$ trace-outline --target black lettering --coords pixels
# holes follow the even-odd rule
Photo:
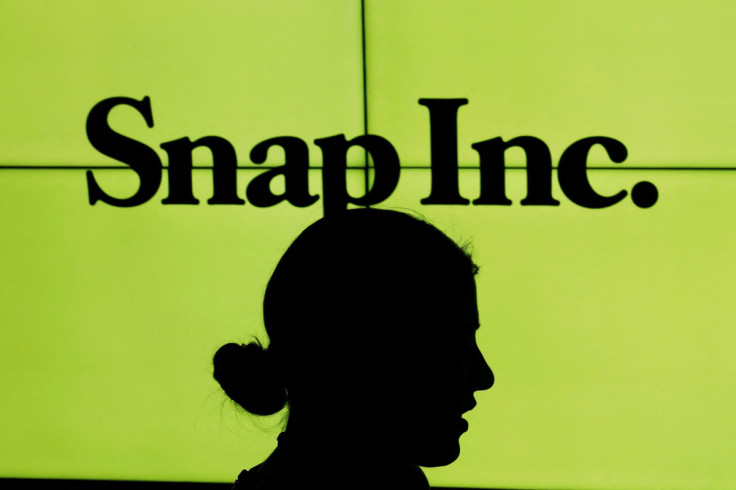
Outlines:
[[[141,101],[125,97],[115,97],[103,100],[94,106],[88,116],[86,123],[86,131],[88,139],[94,148],[103,154],[128,165],[135,171],[140,180],[140,184],[133,196],[125,199],[114,198],[105,193],[98,185],[91,170],[86,171],[89,198],[89,202],[92,206],[99,200],[108,204],[120,207],[130,207],[139,205],[147,201],[156,194],[160,185],[162,164],[159,157],[155,151],[143,143],[113,131],[108,124],[108,114],[115,107],[119,105],[127,105],[137,110],[143,116],[148,128],[154,126],[149,96],[145,96]]]
[[[421,98],[418,102],[428,108],[430,116],[431,173],[431,192],[429,196],[421,200],[421,204],[456,204],[467,205],[470,201],[459,194],[458,181],[457,128],[457,114],[459,107],[468,103],[468,99],[433,99]]]
[[[168,172],[169,186],[169,195],[162,200],[162,204],[198,204],[199,200],[194,197],[192,187],[192,170],[193,164],[192,153],[196,147],[206,147],[211,151],[213,160],[213,196],[207,200],[208,204],[245,204],[244,200],[237,196],[237,159],[235,150],[228,140],[217,136],[207,136],[192,142],[186,137],[164,143],[160,145],[168,154],[169,164]]]
[[[257,164],[265,163],[270,147],[279,146],[284,149],[284,165],[267,171],[255,177],[247,186],[246,197],[254,205],[260,207],[269,207],[277,204],[286,199],[291,205],[299,207],[307,207],[318,200],[319,196],[309,194],[308,177],[309,165],[307,144],[299,138],[287,136],[271,138],[259,143],[251,150],[250,159]],[[271,190],[272,179],[283,174],[285,191],[283,195],[275,195]]]
[[[596,209],[611,206],[621,201],[627,195],[627,191],[623,190],[612,196],[603,196],[599,194],[592,188],[587,175],[587,158],[590,148],[594,145],[599,144],[605,149],[610,159],[615,163],[622,163],[627,158],[627,150],[623,143],[612,138],[599,136],[582,139],[570,145],[561,156],[558,168],[558,180],[563,193],[573,202],[583,207]]]
[[[381,202],[390,196],[398,184],[400,172],[400,161],[397,153],[389,141],[377,135],[363,135],[346,142],[345,135],[341,134],[330,137],[318,139],[313,142],[321,148],[323,155],[323,204],[325,215],[346,210],[348,202],[366,207]],[[374,163],[375,176],[373,186],[361,197],[353,197],[348,194],[346,177],[347,165],[347,150],[353,146],[359,146],[365,149],[370,155]]]
[[[552,197],[552,161],[548,146],[541,140],[531,136],[519,136],[506,143],[499,137],[476,143],[470,146],[480,154],[480,183],[481,190],[479,198],[474,200],[472,204],[495,205],[508,205],[512,203],[505,195],[505,152],[508,148],[516,146],[521,148],[525,151],[527,159],[526,165],[527,179],[527,197],[521,201],[521,205],[548,205],[557,206],[561,203]]]

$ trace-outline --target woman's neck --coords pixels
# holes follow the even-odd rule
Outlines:
[[[399,444],[386,434],[382,436],[376,431],[366,431],[364,426],[357,429],[338,424],[322,424],[302,425],[291,418],[287,430],[280,435],[277,451],[282,464],[307,477],[307,481],[314,479],[325,485],[328,479],[343,488],[374,488],[402,490],[428,489],[429,485],[424,474],[420,468],[401,455]]]

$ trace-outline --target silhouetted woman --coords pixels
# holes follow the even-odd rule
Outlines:
[[[479,323],[474,277],[478,269],[467,252],[432,225],[395,210],[357,209],[318,220],[301,233],[281,258],[267,286],[264,301],[264,322],[270,341],[266,350],[256,343],[223,345],[214,356],[214,375],[228,396],[249,412],[262,415],[273,414],[288,405],[289,412],[286,430],[278,436],[278,446],[266,461],[240,474],[234,489],[263,490],[305,487],[323,488],[427,489],[429,485],[419,466],[440,466],[452,463],[459,455],[459,436],[469,428],[461,415],[475,406],[474,391],[491,388],[494,378],[474,340]]]

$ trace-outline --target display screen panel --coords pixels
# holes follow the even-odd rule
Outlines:
[[[280,256],[301,230],[327,213],[323,146],[314,141],[342,134],[348,141],[367,132],[389,141],[399,157],[402,171],[390,196],[370,203],[374,207],[418,212],[459,242],[470,241],[481,270],[477,278],[480,319],[477,341],[497,379],[492,389],[479,393],[455,464],[424,470],[432,486],[470,488],[730,488],[736,479],[731,460],[736,450],[736,403],[732,292],[736,288],[734,166],[733,28],[736,12],[729,2],[540,2],[309,1],[305,2],[218,2],[214,7],[196,2],[5,2],[1,15],[4,75],[0,79],[0,182],[3,262],[0,433],[0,477],[231,483],[240,471],[262,462],[274,448],[287,414],[259,417],[247,415],[230,403],[212,378],[211,355],[225,342],[267,341],[261,312],[264,288]],[[144,201],[120,206],[91,199],[90,178],[108,195],[125,201],[149,179],[135,170],[137,160],[102,150],[87,128],[92,108],[113,97],[126,98],[105,115],[110,130],[141,143],[160,161],[160,182]],[[299,207],[285,199],[269,206],[253,198],[252,183],[297,154],[272,146],[261,161],[251,152],[259,142],[286,136],[303,141],[309,170],[293,182],[277,175],[267,187],[277,198],[293,185],[305,185],[314,202]],[[353,145],[346,153],[345,195],[330,201],[337,209],[374,188],[390,163]],[[169,143],[217,137],[219,151],[202,144],[191,152],[191,171]],[[535,151],[476,145],[497,138],[507,143],[520,136],[533,138]],[[573,144],[590,137],[606,137],[590,143],[586,167],[570,165]],[[220,185],[232,190],[243,203],[212,204]],[[458,100],[453,118],[435,111],[448,100]],[[523,202],[540,192],[559,204]],[[228,171],[227,144],[237,156],[237,171]],[[191,180],[192,203],[183,203],[189,192],[176,187]],[[626,148],[625,158],[616,158],[613,140]]]

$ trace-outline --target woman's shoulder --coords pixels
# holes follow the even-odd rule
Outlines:
[[[287,477],[292,477],[284,467],[284,462],[281,448],[277,447],[266,460],[248,470],[243,470],[239,475],[231,490],[269,490],[285,488],[290,488],[294,482],[289,481]]]
[[[263,479],[263,470],[264,462],[257,465],[250,469],[244,469],[238,476],[231,490],[261,490],[262,486],[261,483]]]
[[[278,438],[278,444],[276,448],[266,460],[250,469],[241,472],[231,490],[281,490],[302,487],[304,482],[319,483],[322,488],[386,488],[408,490],[428,490],[430,486],[421,468],[415,465],[396,467],[377,466],[371,469],[356,467],[339,463],[327,457],[306,457],[304,452],[296,451],[283,432]]]

